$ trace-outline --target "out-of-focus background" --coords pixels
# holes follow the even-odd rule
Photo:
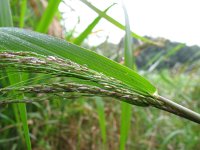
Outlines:
[[[200,127],[196,124],[163,111],[158,110],[154,108],[145,108],[136,106],[132,106],[132,110],[130,126],[126,134],[125,147],[119,145],[123,143],[121,137],[120,126],[122,121],[121,116],[121,103],[111,98],[96,98],[82,98],[67,100],[58,100],[62,103],[47,101],[31,105],[27,105],[28,116],[32,145],[33,150],[53,150],[57,149],[82,150],[98,150],[107,149],[112,150],[123,149],[132,150],[136,149],[141,150],[152,150],[156,149],[167,150],[196,150],[200,149]],[[200,68],[200,29],[199,31],[200,22],[198,18],[200,13],[199,4],[198,0],[127,0],[123,0],[128,12],[131,30],[139,36],[132,35],[133,57],[134,55],[138,73],[145,77],[158,88],[160,95],[167,97],[195,111],[200,113]],[[124,14],[122,7],[122,2],[118,0],[92,0],[88,1],[82,0],[61,0],[46,33],[53,36],[65,39],[72,43],[82,46],[121,64],[124,64],[124,37],[125,31],[119,28],[125,25]],[[39,29],[39,23],[50,1],[46,0],[11,0],[10,3],[15,28],[21,26],[20,21],[22,7],[26,9],[23,28],[45,33],[46,32]],[[0,131],[0,149],[25,149],[25,145],[17,131],[14,113],[7,108],[2,107],[0,111],[0,120],[2,120]],[[91,30],[86,37],[82,34],[86,29]],[[142,37],[148,39],[154,43],[145,42]],[[106,11],[107,17],[104,12],[110,5],[111,7]],[[25,7],[21,4],[26,1]]]

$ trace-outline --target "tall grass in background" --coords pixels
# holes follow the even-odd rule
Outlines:
[[[25,23],[25,17],[27,6],[27,0],[23,0],[21,1],[20,12],[19,25],[20,28],[23,28]]]
[[[87,6],[93,10],[102,17],[115,26],[122,30],[126,30],[126,27],[111,17],[103,12],[93,5],[86,0],[81,0],[81,2],[82,2],[87,5]],[[152,44],[157,44],[152,41],[133,32],[131,31],[132,38],[133,37],[137,39],[139,39],[145,42]]]
[[[48,3],[48,5],[42,16],[42,17],[38,25],[37,26],[36,31],[43,33],[46,33],[48,30],[48,28],[52,21],[55,15],[58,10],[58,7],[61,1],[62,0],[50,0]]]
[[[126,66],[131,69],[135,69],[135,63],[134,59],[133,54],[132,40],[130,27],[129,20],[128,16],[127,11],[123,2],[123,0],[122,1],[122,7],[124,11],[125,25],[125,30],[124,47],[124,62],[125,66]],[[125,148],[129,133],[130,133],[131,118],[132,114],[132,106],[129,104],[122,102],[121,107],[121,119],[120,136],[120,150],[124,150]]]
[[[1,10],[0,17],[0,27],[11,27],[13,26],[12,17],[11,13],[9,0],[3,0],[1,1],[0,10]]]

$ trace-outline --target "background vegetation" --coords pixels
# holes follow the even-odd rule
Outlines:
[[[0,149],[30,149],[30,147],[35,150],[45,149],[49,150],[60,149],[78,149],[82,150],[86,149],[145,149],[150,149],[189,150],[200,149],[200,130],[199,125],[163,111],[150,107],[139,107],[117,101],[113,98],[109,97],[83,97],[76,94],[66,98],[49,94],[36,94],[30,95],[36,99],[44,99],[44,101],[27,104],[0,105]],[[45,33],[65,39],[70,42],[91,49],[95,52],[105,56],[132,69],[138,70],[139,74],[144,76],[156,86],[160,95],[167,97],[199,113],[200,102],[199,95],[200,88],[199,84],[199,46],[189,47],[181,43],[176,43],[160,38],[155,39],[148,37],[143,37],[131,32],[128,26],[128,16],[124,7],[126,22],[126,27],[109,16],[105,15],[107,10],[115,6],[109,6],[102,11],[84,0],[79,1],[89,6],[87,7],[97,12],[99,16],[92,22],[88,23],[88,27],[76,38],[76,28],[70,31],[61,25],[62,19],[62,15],[57,9],[62,0],[52,0],[48,1],[44,0],[11,0],[10,3],[6,0],[0,0],[0,9],[9,12],[9,4],[11,9],[11,16],[7,12],[8,17],[0,20],[1,27],[11,26],[34,30],[38,32]],[[125,38],[117,45],[112,44],[107,41],[95,47],[91,47],[87,44],[86,39],[93,31],[95,27],[103,17],[115,26],[125,30]],[[9,83],[11,86],[17,87],[17,82],[29,81],[26,84],[43,83],[52,84],[58,82],[64,82],[67,80],[61,77],[51,78],[42,74],[36,76],[33,72],[31,75],[23,74],[21,79],[18,79],[16,74],[11,72],[6,75],[5,69],[0,69],[0,87],[3,87]],[[14,93],[10,93],[15,99],[19,99],[24,96]],[[3,101],[6,95],[1,93],[0,99]],[[27,118],[29,130],[25,123]],[[29,138],[28,129],[30,133],[30,141]]]

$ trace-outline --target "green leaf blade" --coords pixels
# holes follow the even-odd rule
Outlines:
[[[12,17],[11,13],[9,0],[1,0],[0,3],[0,27],[11,27],[13,26]]]
[[[60,57],[69,59],[77,63],[82,65],[86,65],[87,67],[96,71],[101,72],[106,75],[117,79],[132,87],[134,91],[139,92],[145,94],[153,94],[156,92],[156,88],[148,81],[135,72],[117,63],[86,49],[80,47],[72,44],[60,39],[30,31],[25,30],[16,28],[0,28],[0,49],[7,49],[14,50],[14,49],[22,51],[29,51],[47,55],[55,55]]]
[[[92,31],[94,28],[99,22],[102,18],[103,17],[99,16],[98,17],[94,19],[94,21],[90,24],[88,26],[77,38],[74,38],[76,39],[72,42],[77,45],[81,45],[82,43]],[[107,8],[104,12],[105,13],[114,5],[116,4],[113,4]]]
[[[44,33],[46,33],[50,24],[52,21],[54,16],[57,11],[59,5],[61,1],[62,0],[50,0],[48,3],[48,5],[43,15],[42,16],[42,17],[36,29],[36,31]]]
[[[23,131],[22,131],[21,127],[18,127],[18,131],[21,137],[22,133],[23,134],[25,138],[26,145],[28,150],[31,150],[31,143],[29,134],[29,130],[28,126],[27,119],[26,105],[24,104],[16,104],[18,105],[13,105],[13,111],[14,111],[17,123],[20,123],[20,118],[21,118],[23,126]],[[0,3],[0,27],[12,27],[13,25],[13,23],[11,11],[9,0],[1,0]],[[7,73],[9,80],[9,84],[11,84],[11,85],[21,81],[20,73],[15,76],[11,76],[11,74],[9,73]],[[23,95],[21,95],[17,97],[20,99],[24,98],[23,97]],[[12,93],[10,93],[10,95],[15,95]],[[4,42],[6,41],[2,41],[0,42]],[[23,132],[24,131],[24,134]]]
[[[86,3],[86,5],[97,13],[111,23],[120,29],[124,30],[126,29],[124,25],[123,25],[119,22],[114,19],[108,15],[107,15],[100,10],[96,7],[90,3],[86,0],[81,0],[85,5]],[[133,32],[131,32],[132,37],[137,38],[135,39],[139,39],[143,41],[151,44],[155,44],[155,45],[157,44],[152,41]]]
[[[120,135],[120,150],[124,150],[125,149],[128,137],[131,123],[132,110],[132,106],[129,104],[122,102],[121,107],[121,118]],[[133,53],[132,40],[130,27],[128,14],[126,8],[123,3],[123,0],[122,3],[122,7],[124,11],[125,25],[125,35],[124,46],[124,50],[125,66],[126,66],[131,69],[134,69],[134,60]]]

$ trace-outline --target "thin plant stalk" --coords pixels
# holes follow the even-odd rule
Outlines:
[[[22,132],[25,138],[26,144],[28,150],[31,150],[31,143],[29,134],[29,130],[27,120],[26,104],[24,103],[20,103],[22,104],[13,105],[13,108],[15,115],[17,123],[19,123],[20,120],[20,118],[23,124],[23,131],[21,131],[21,128],[18,128],[19,134],[22,135]],[[0,3],[0,27],[5,27],[5,26],[10,27],[14,26],[13,25],[12,15],[10,5],[10,1],[8,0],[1,0]],[[7,72],[10,84],[14,84],[21,81],[21,73],[19,73],[15,76],[10,76]],[[18,99],[23,99],[23,94],[22,94],[18,96]],[[15,93],[11,93],[11,95],[13,94]],[[18,112],[19,110],[19,114]]]
[[[44,13],[43,14],[41,19],[38,25],[37,26],[36,31],[40,32],[45,33],[48,31],[48,28],[52,21],[58,9],[59,3],[60,5],[61,0],[50,0],[48,3],[48,5]]]
[[[22,28],[24,27],[25,20],[25,16],[27,7],[27,0],[23,0],[21,1],[20,14],[19,27]]]
[[[122,102],[121,107],[121,118],[120,135],[120,150],[124,150],[125,148],[129,133],[130,126],[131,122],[132,107],[131,105],[124,102]],[[133,69],[134,67],[134,59],[133,55],[132,40],[130,27],[128,15],[127,11],[122,0],[122,7],[124,11],[125,23],[125,32],[124,49],[124,56],[125,66],[129,67],[127,68]]]

